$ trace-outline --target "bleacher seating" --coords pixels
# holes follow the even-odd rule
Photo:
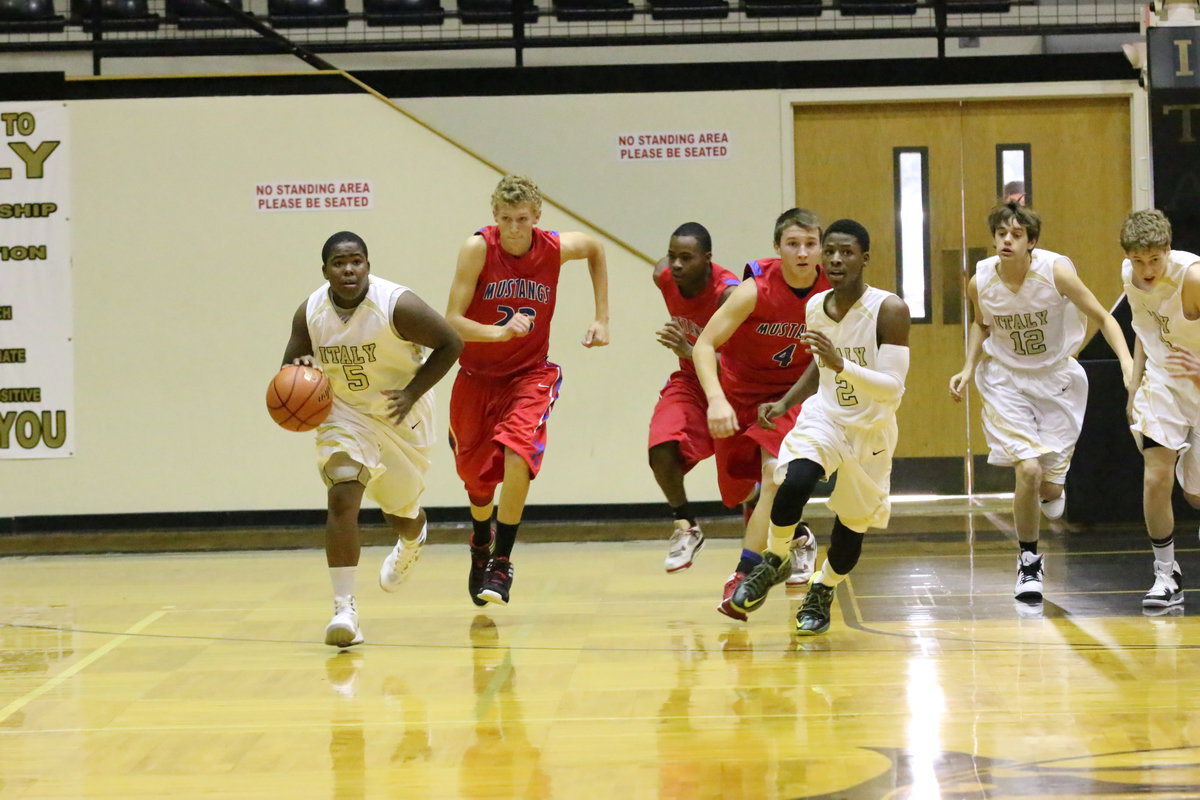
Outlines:
[[[810,17],[819,17],[823,11],[823,0],[742,0],[741,7],[742,12],[748,17],[753,18]]]
[[[423,25],[441,25],[447,15],[439,0],[364,0],[364,18],[368,26]]]
[[[458,0],[458,13],[460,21],[465,24],[501,24],[513,22],[513,0]],[[520,0],[523,13],[523,18],[526,23],[536,23],[540,17],[540,9],[530,0]]]
[[[728,17],[730,10],[729,3],[724,0],[648,0],[653,20],[719,19]]]
[[[0,32],[10,33],[25,32],[61,32],[65,27],[66,21],[64,16],[56,14],[52,0],[0,0]]]
[[[102,30],[113,31],[145,31],[158,29],[161,20],[159,15],[150,12],[147,0],[78,0],[72,0],[70,22],[75,25],[79,25],[87,32],[93,31],[97,26],[97,13],[99,17],[99,24]]]
[[[349,20],[349,15],[346,9],[345,0],[268,0],[268,22],[276,28],[329,27],[347,27]]]
[[[918,4],[917,0],[836,0],[839,13],[844,16],[893,15],[915,15]]]
[[[233,16],[227,13],[218,6],[209,3],[204,0],[166,0],[166,21],[183,30],[230,28],[240,27],[241,23]],[[239,11],[243,10],[242,0],[224,0],[230,5]]]
[[[626,0],[555,0],[554,5],[555,16],[558,21],[568,22],[573,21],[611,20],[626,21],[632,20],[634,16],[634,5]]]

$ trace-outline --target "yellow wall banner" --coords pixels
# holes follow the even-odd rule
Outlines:
[[[74,381],[70,217],[69,115],[64,103],[0,103],[0,132],[4,146],[0,148],[0,459],[70,457],[74,452]]]

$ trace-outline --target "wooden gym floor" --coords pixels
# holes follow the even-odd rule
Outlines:
[[[374,583],[385,547],[365,548],[358,596],[366,644],[340,654],[320,642],[331,611],[323,555],[315,550],[135,555],[28,556],[0,558],[0,799],[19,798],[701,798],[719,799],[1200,798],[1200,624],[1181,609],[1152,618],[1139,605],[1152,577],[1147,542],[1140,527],[1046,532],[1047,599],[1040,608],[1014,604],[1015,548],[1004,511],[957,512],[909,510],[885,533],[869,536],[860,565],[837,593],[833,628],[825,636],[793,640],[790,623],[800,598],[778,588],[747,624],[734,623],[713,610],[738,552],[737,540],[711,538],[690,572],[665,575],[663,541],[518,542],[512,605],[477,609],[465,595],[466,545],[432,542],[401,592],[386,596]],[[1185,577],[1200,574],[1196,530],[1179,529],[1177,549]],[[818,539],[827,542],[828,521],[816,520]],[[612,523],[614,540],[628,535],[628,527]]]

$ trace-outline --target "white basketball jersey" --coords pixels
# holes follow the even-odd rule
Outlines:
[[[976,280],[983,325],[991,329],[983,345],[986,354],[1011,368],[1033,370],[1051,367],[1074,355],[1082,345],[1086,332],[1086,318],[1082,311],[1060,293],[1055,284],[1053,272],[1054,261],[1064,257],[1053,252],[1035,248],[1031,253],[1031,264],[1019,291],[1013,293],[1003,282],[998,274],[999,256],[994,256],[976,263]]]
[[[868,369],[877,370],[878,350],[877,320],[881,303],[893,293],[867,285],[864,293],[840,321],[833,321],[825,311],[825,300],[834,290],[826,290],[809,299],[806,309],[806,329],[820,332],[827,336],[842,357]],[[816,398],[831,420],[847,427],[870,427],[891,419],[899,406],[900,398],[896,398],[894,402],[886,403],[873,399],[854,389],[846,380],[838,378],[834,372],[819,360],[819,386]]]
[[[314,355],[332,385],[335,411],[341,405],[373,416],[386,417],[388,398],[381,392],[405,388],[424,361],[423,347],[400,337],[393,327],[392,318],[397,299],[409,288],[370,274],[367,295],[346,320],[342,320],[330,297],[328,284],[324,284],[310,295],[307,305],[307,321]]]
[[[1200,261],[1200,256],[1184,251],[1171,251],[1167,267],[1149,292],[1133,285],[1132,265],[1127,258],[1121,266],[1125,293],[1129,299],[1132,313],[1132,326],[1146,353],[1146,372],[1159,383],[1168,384],[1177,381],[1167,375],[1166,356],[1179,347],[1200,355],[1200,320],[1186,320],[1182,308],[1182,287],[1188,267]]]

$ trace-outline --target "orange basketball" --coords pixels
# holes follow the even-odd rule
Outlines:
[[[332,406],[332,391],[328,380],[321,371],[312,367],[300,365],[287,365],[280,370],[267,386],[266,405],[273,420],[285,429],[299,432],[311,430],[325,420]]]

